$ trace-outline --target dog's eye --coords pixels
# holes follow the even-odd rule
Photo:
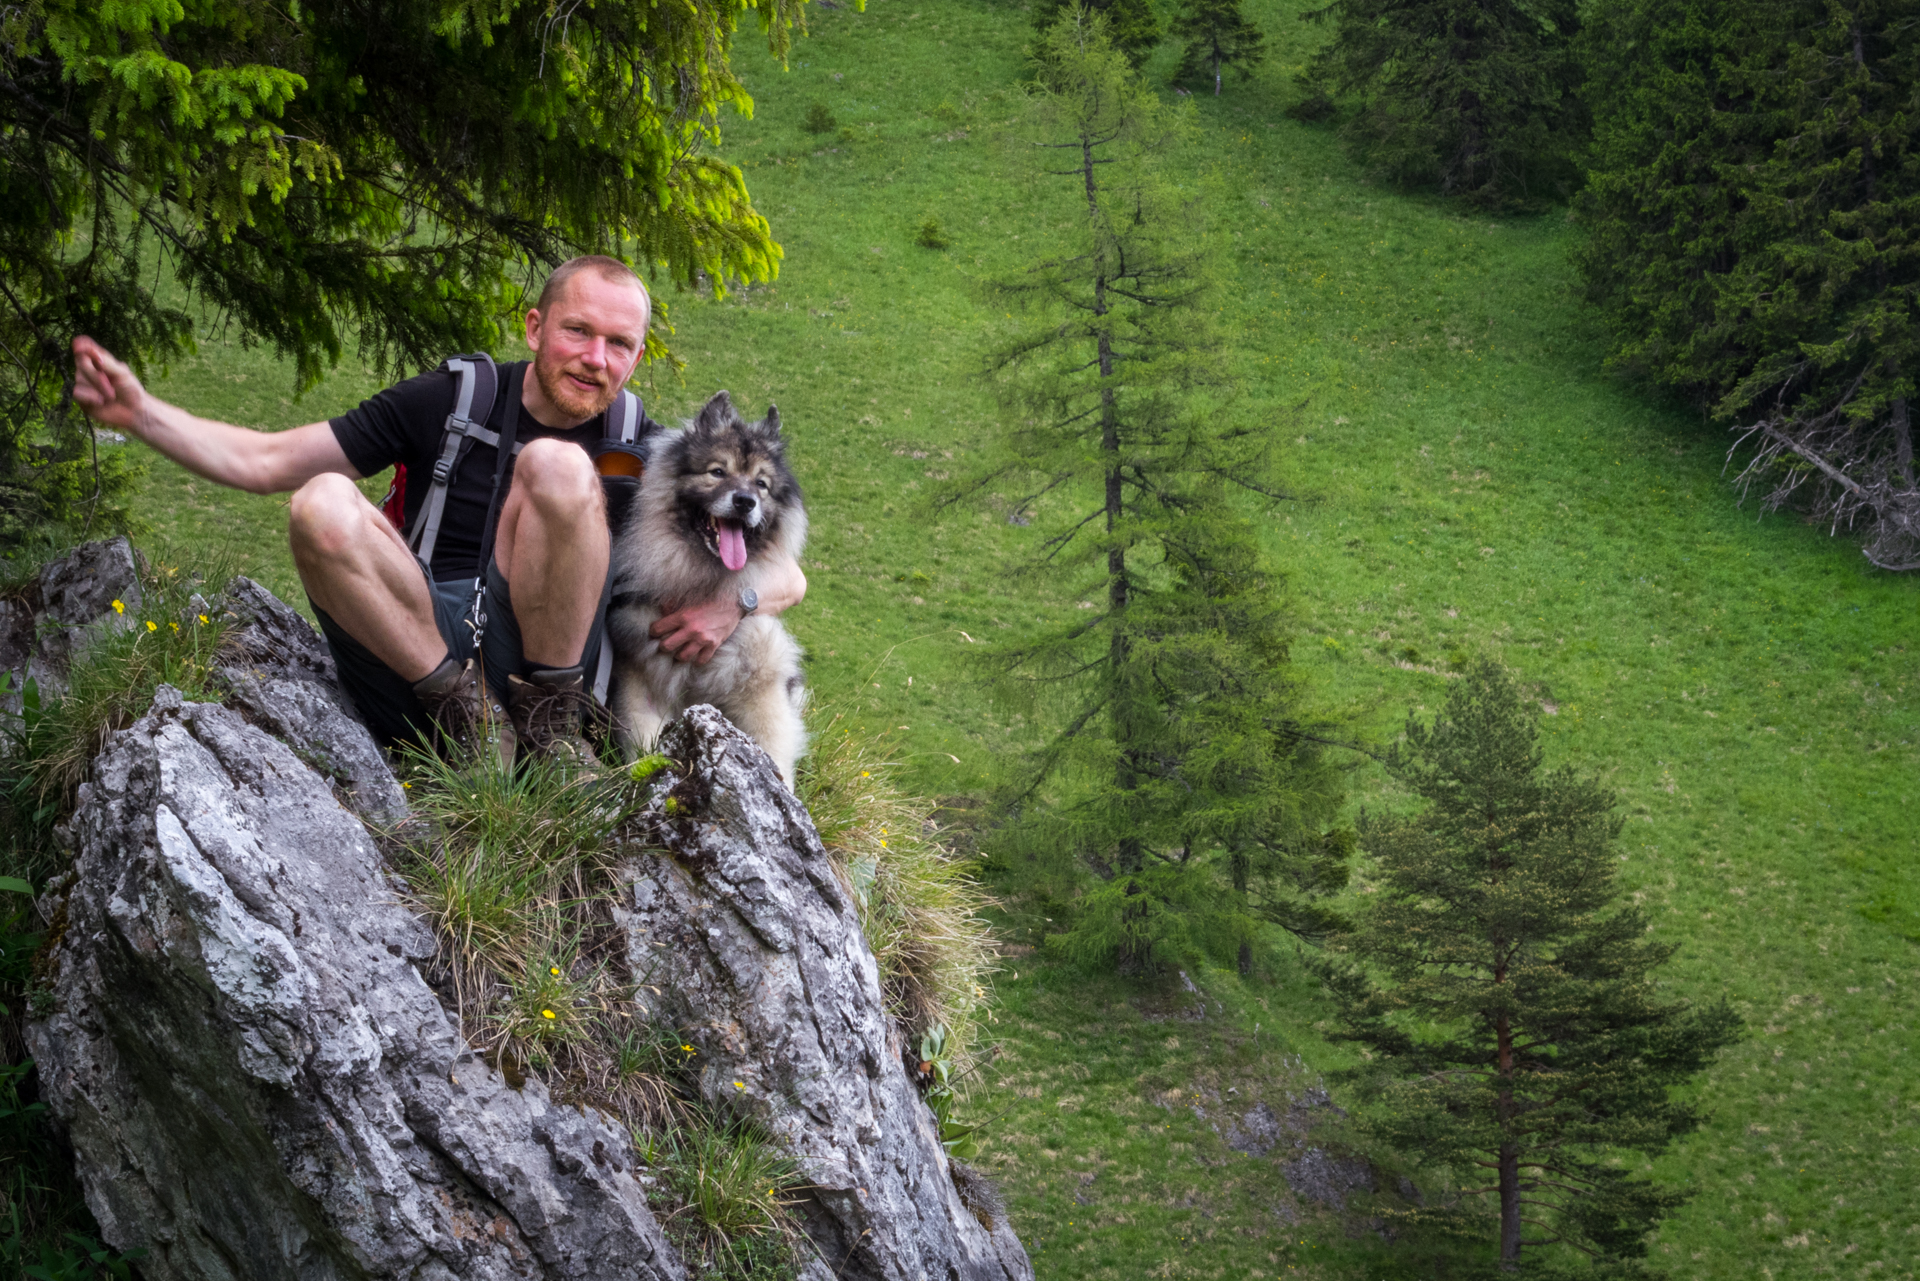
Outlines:
[[[769,488],[768,483],[763,477],[756,480],[757,487],[764,491]]]
[[[724,468],[717,466],[710,468],[708,474],[713,477],[718,478],[724,478],[726,473]]]

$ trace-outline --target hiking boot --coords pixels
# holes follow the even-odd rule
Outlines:
[[[493,760],[504,770],[512,767],[516,753],[516,736],[506,709],[493,697],[479,677],[475,659],[458,662],[450,655],[439,667],[412,687],[427,715],[443,739],[480,761]]]
[[[565,766],[598,768],[600,762],[583,734],[583,721],[592,703],[582,666],[536,671],[523,678],[515,674],[508,678],[507,708],[523,756],[533,759],[553,759]]]

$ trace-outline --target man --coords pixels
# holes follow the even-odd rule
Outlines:
[[[290,538],[295,563],[347,689],[378,739],[389,745],[434,725],[448,738],[501,755],[592,757],[580,731],[589,677],[602,642],[609,573],[609,536],[603,491],[588,449],[604,436],[604,417],[643,355],[651,301],[637,275],[615,259],[590,255],[556,268],[524,322],[532,362],[502,366],[488,428],[514,427],[521,452],[509,461],[498,499],[481,644],[475,647],[474,586],[494,498],[497,450],[475,442],[450,481],[439,538],[428,567],[353,482],[399,463],[407,466],[407,527],[417,519],[453,404],[457,379],[445,370],[427,373],[389,388],[340,417],[273,434],[201,419],[148,394],[128,367],[87,337],[75,338],[76,401],[95,421],[133,435],[208,480],[256,493],[292,492]],[[742,601],[682,602],[651,631],[678,660],[705,663],[743,617]],[[782,585],[759,594],[755,608],[778,613],[803,598],[806,580],[794,564]]]

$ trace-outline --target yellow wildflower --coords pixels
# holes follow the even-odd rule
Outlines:
[[[200,624],[205,625],[209,624],[209,617],[203,613],[198,615],[198,620]]]
[[[544,1018],[551,1020],[555,1019],[557,1017],[553,1011],[549,1009],[543,1009],[541,1013]]]
[[[123,614],[125,607],[123,601],[116,599],[111,602],[112,607],[117,614]]]
[[[145,625],[149,633],[157,631],[157,624],[151,620],[146,620]]]
[[[551,976],[558,977],[561,975],[561,971],[559,967],[555,966],[550,966],[549,972]]]
[[[735,1081],[734,1084],[738,1090],[739,1089],[744,1090],[744,1083],[739,1081]]]

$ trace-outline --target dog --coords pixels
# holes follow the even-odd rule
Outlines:
[[[655,437],[631,516],[612,547],[614,594],[606,621],[615,659],[609,700],[617,741],[630,760],[651,749],[663,725],[697,703],[711,703],[766,751],[790,790],[806,738],[803,716],[806,695],[799,647],[776,617],[750,613],[704,665],[675,661],[648,632],[654,621],[688,603],[735,597],[744,589],[766,587],[768,553],[779,548],[797,561],[806,540],[807,517],[798,484],[787,465],[778,409],[770,405],[764,420],[750,424],[736,410],[727,391],[719,391],[687,426]]]

